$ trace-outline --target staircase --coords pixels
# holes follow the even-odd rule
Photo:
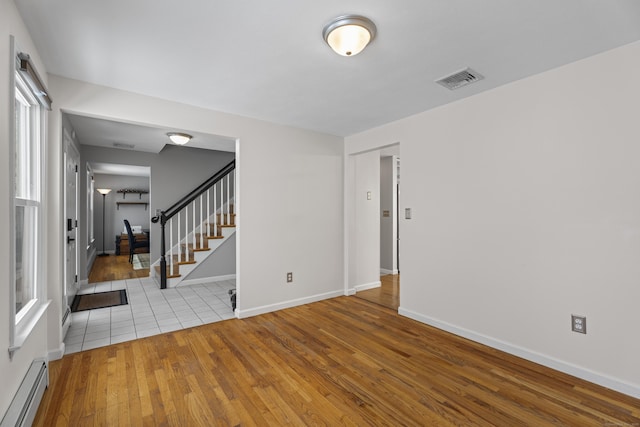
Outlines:
[[[152,221],[161,225],[161,258],[152,265],[152,274],[162,289],[179,286],[195,268],[208,258],[230,237],[235,233],[236,217],[234,204],[235,192],[235,161],[232,161],[217,173],[169,208],[160,212]]]

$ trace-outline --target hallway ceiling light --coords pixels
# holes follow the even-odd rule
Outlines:
[[[337,53],[343,56],[354,56],[361,52],[375,37],[376,33],[376,26],[372,21],[365,17],[357,15],[344,15],[336,18],[324,27],[323,32],[323,38],[332,49]]]
[[[167,135],[173,143],[177,144],[178,145],[183,145],[190,141],[192,137],[191,135],[185,133],[173,132],[168,132]]]

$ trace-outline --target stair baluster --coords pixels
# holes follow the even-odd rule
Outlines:
[[[225,225],[227,225],[231,224],[231,205],[228,201],[231,200],[231,194],[229,191],[229,185],[231,180],[231,176],[227,175],[227,220],[225,221]]]
[[[181,226],[180,228],[181,220],[181,214],[182,213],[178,212],[177,217],[177,242],[181,242]],[[177,252],[178,260],[182,260],[182,245],[178,244],[177,247]],[[173,237],[173,232],[172,235]]]
[[[210,199],[211,189],[208,189],[207,192],[207,214],[206,219],[207,217],[206,233],[207,237],[210,236]]]
[[[200,247],[203,248],[205,247],[204,240],[204,234],[202,229],[203,219],[203,196],[201,193],[200,197],[199,202],[200,200],[199,212],[200,216],[199,221],[200,226],[199,227]]]
[[[217,184],[213,186],[213,193],[214,203],[213,207],[214,217],[217,215]],[[214,218],[214,224],[213,231],[214,229],[213,235],[216,236],[218,235],[218,228],[217,230],[218,224],[217,218],[218,217]]]
[[[163,290],[167,287],[167,274],[174,276],[179,274],[177,266],[181,263],[193,263],[192,253],[196,250],[206,250],[210,248],[208,239],[222,236],[220,226],[232,224],[231,219],[234,214],[231,205],[231,182],[233,172],[233,192],[235,197],[236,188],[235,169],[235,160],[228,164],[206,181],[169,208],[165,210],[161,210],[159,215],[151,219],[155,223],[160,222],[161,232],[160,285]],[[166,249],[166,225],[169,221],[169,235],[170,247],[168,252]],[[169,255],[170,261],[169,271],[167,271],[166,255]],[[174,216],[177,222],[175,233],[173,228]],[[213,196],[213,211],[211,211],[211,196]],[[174,245],[176,246],[177,257],[174,257]],[[174,243],[174,238],[178,240]],[[206,201],[206,210],[204,206]]]
[[[173,246],[174,248],[173,239],[173,221],[174,223],[173,217],[170,221],[169,226],[169,233],[170,239],[169,237],[170,242],[169,253],[170,264],[169,268],[171,272],[173,271],[174,267]],[[169,274],[172,275],[172,273]]]

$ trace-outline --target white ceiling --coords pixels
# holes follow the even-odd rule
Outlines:
[[[640,39],[640,0],[334,0],[312,1],[286,0],[245,0],[241,1],[197,0],[174,1],[140,0],[55,0],[15,0],[50,73],[175,101],[317,131],[346,136],[514,81]],[[363,53],[354,57],[341,57],[331,51],[321,37],[322,28],[334,17],[347,13],[363,14],[375,22],[379,31],[376,39]],[[453,92],[433,83],[436,79],[469,66],[486,77],[478,83]]]
[[[159,128],[129,123],[125,123],[71,114],[67,114],[79,140],[82,145],[88,145],[124,149],[154,153],[158,153],[166,144],[173,144],[167,136],[167,132],[179,132],[185,130],[170,128]],[[235,140],[219,136],[186,131],[193,136],[188,145],[188,147],[231,152],[235,152]]]
[[[97,162],[92,162],[91,165],[93,173],[97,174],[118,175],[122,175],[144,177],[150,177],[150,167],[129,165],[116,164]]]

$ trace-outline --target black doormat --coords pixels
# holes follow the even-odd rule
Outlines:
[[[71,311],[75,312],[101,308],[104,308],[128,304],[126,290],[118,290],[112,291],[89,294],[77,294],[72,302]]]

